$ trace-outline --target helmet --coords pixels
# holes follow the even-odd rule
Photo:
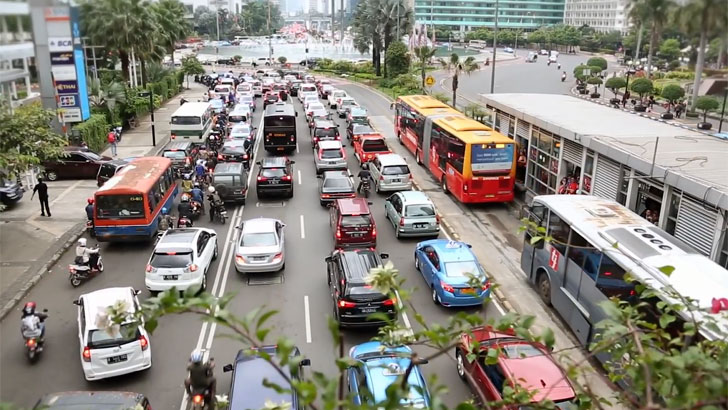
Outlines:
[[[161,211],[163,215],[167,215],[168,213],[168,209],[165,207],[163,207]]]
[[[215,192],[215,188],[212,186],[211,185],[208,189],[208,190],[210,193],[214,193]]]
[[[195,188],[199,188],[200,186],[199,182],[195,182],[194,185]]]
[[[87,200],[88,204],[94,204],[95,201],[94,198],[88,198]]]
[[[190,362],[195,363],[201,363],[203,360],[203,352],[199,350],[195,350],[191,353],[190,358]]]
[[[189,197],[185,194],[181,196],[181,202],[189,202]]]
[[[24,305],[23,310],[23,314],[26,315],[31,315],[35,313],[36,307],[36,303],[34,302],[28,302]]]
[[[86,238],[81,238],[77,241],[80,246],[85,247],[87,245],[87,241]]]

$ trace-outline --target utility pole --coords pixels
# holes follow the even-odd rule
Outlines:
[[[494,93],[495,72],[496,64],[497,41],[498,31],[498,11],[499,1],[497,0],[495,2],[495,18],[493,48],[493,58],[491,70],[491,75],[490,94]]]
[[[397,0],[397,28],[396,26],[397,41],[399,41],[401,40],[400,31],[400,1],[402,0]]]
[[[216,9],[216,22],[217,38],[218,43],[220,40],[220,10],[218,9]]]
[[[271,0],[268,0],[268,5],[267,26],[268,31],[269,37],[268,35],[269,43],[268,61],[272,66],[272,55],[273,51],[272,44],[271,18]]]
[[[344,0],[340,0],[340,9],[341,17],[340,36],[340,40],[342,47],[342,51],[343,53],[344,41],[345,16],[344,5]]]

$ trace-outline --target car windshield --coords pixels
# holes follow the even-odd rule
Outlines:
[[[222,100],[218,99],[214,99],[210,101],[210,105],[211,104],[213,108],[223,108],[224,106]],[[195,124],[199,123],[199,121],[195,123]]]
[[[179,151],[175,150],[173,151],[164,151],[163,155],[165,158],[176,159],[184,159],[186,156],[184,151]]]
[[[100,219],[128,219],[141,218],[145,216],[144,203],[144,196],[141,194],[133,194],[131,195],[97,195],[96,200],[96,217]]]
[[[282,168],[266,168],[262,169],[261,174],[263,177],[272,178],[279,178],[284,176],[286,171]]]
[[[317,128],[315,131],[315,136],[319,137],[330,138],[334,138],[336,137],[338,133],[336,128]]]
[[[240,245],[244,247],[252,247],[271,246],[275,246],[277,242],[275,234],[271,232],[265,232],[261,233],[248,233],[241,236]]]
[[[321,152],[321,158],[324,159],[335,159],[342,158],[343,156],[341,150],[342,149],[336,148],[332,149],[323,149]]]
[[[233,115],[229,116],[229,121],[232,122],[238,123],[239,122],[243,122],[246,120],[247,116],[248,115]]]
[[[228,175],[215,175],[214,177],[214,181],[215,185],[220,184],[228,186],[239,185],[240,183],[240,179],[238,176]]]
[[[355,125],[353,128],[353,133],[356,134],[368,134],[375,133],[375,132],[372,128],[367,125]]]
[[[95,161],[101,160],[102,158],[98,155],[93,152],[89,151],[85,151],[84,153],[87,157],[88,158]]]
[[[388,151],[388,148],[386,144],[383,139],[377,139],[375,140],[368,140],[363,142],[362,147],[363,152],[377,152]]]
[[[366,109],[359,107],[355,108],[352,108],[351,111],[352,117],[366,117],[367,113]]]
[[[111,164],[105,164],[100,167],[100,168],[98,176],[102,177],[106,177],[109,178],[115,175],[117,171],[117,165]],[[5,186],[9,186],[10,182],[8,181],[3,181]]]
[[[323,185],[326,188],[337,189],[352,188],[353,185],[350,179],[346,178],[326,178]]]
[[[246,149],[244,145],[225,145],[222,150],[222,153],[235,153],[233,154],[245,153]],[[248,140],[243,140],[246,141]]]
[[[344,227],[353,227],[370,226],[370,215],[348,215],[342,217],[341,225]]]
[[[418,204],[414,205],[410,205],[406,206],[405,216],[412,217],[430,217],[435,215],[435,211],[432,205],[426,204]]]
[[[157,268],[184,268],[192,264],[192,251],[187,252],[155,252],[152,256],[150,263],[151,266]]]
[[[445,272],[448,277],[466,277],[470,275],[480,276],[480,269],[475,261],[459,261],[457,262],[445,262]]]
[[[390,165],[392,166],[387,166],[383,168],[382,174],[385,175],[404,175],[409,174],[409,170],[407,166],[405,165]]]
[[[139,327],[136,322],[121,324],[118,332],[111,332],[114,334],[109,334],[106,330],[98,329],[89,330],[88,340],[87,344],[89,348],[99,348],[123,345],[123,344],[130,343],[138,339],[140,335]]]

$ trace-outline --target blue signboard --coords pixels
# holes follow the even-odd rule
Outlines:
[[[78,93],[78,83],[74,80],[70,80],[66,81],[55,81],[55,85],[57,94],[61,95],[66,94],[74,94]]]
[[[483,171],[487,172],[508,170],[512,168],[514,159],[514,144],[473,144],[471,147],[471,163],[473,172]]]
[[[88,90],[86,72],[86,68],[84,51],[81,44],[80,19],[79,7],[71,7],[70,11],[71,23],[71,28],[73,39],[73,55],[76,68],[77,77],[78,99],[77,104],[81,109],[81,117],[85,122],[90,116],[90,108],[88,98]]]
[[[51,58],[51,65],[67,65],[74,64],[73,52],[50,52]]]

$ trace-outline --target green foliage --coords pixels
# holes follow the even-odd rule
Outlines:
[[[586,65],[588,66],[595,67],[599,67],[601,71],[603,71],[607,69],[608,65],[607,60],[602,57],[593,57],[588,60]]]
[[[413,21],[413,10],[405,0],[362,0],[358,4],[352,16],[351,29],[354,46],[357,50],[363,53],[371,51],[375,75],[381,75],[380,58],[383,51],[389,48],[390,44],[401,39],[396,38],[398,32],[400,36],[410,32]]]
[[[387,77],[395,77],[409,72],[410,64],[410,59],[407,48],[401,41],[396,41],[391,43],[386,51],[386,57]]]
[[[92,108],[99,112],[105,113],[110,124],[116,124],[121,122],[119,105],[126,103],[126,97],[124,85],[118,82],[113,82],[102,84],[100,80],[89,80],[89,102]]]
[[[718,109],[721,104],[719,100],[715,97],[706,95],[706,96],[699,96],[696,102],[695,108],[702,111],[705,114],[710,111],[714,111]]]
[[[597,77],[590,77],[587,81],[588,84],[595,85],[601,85],[603,82],[601,78]]]
[[[609,77],[605,83],[605,87],[611,90],[615,95],[616,98],[617,96],[618,91],[626,86],[626,82],[625,78],[621,77]]]
[[[674,39],[668,39],[663,42],[660,46],[659,51],[659,55],[663,58],[669,62],[675,61],[680,57],[681,53],[681,49],[679,40]]]
[[[189,77],[196,75],[201,75],[205,73],[205,69],[195,55],[182,59],[182,65],[178,73],[179,77],[178,77],[180,85],[182,82],[182,78],[187,78],[187,85],[189,88]]]
[[[440,101],[444,103],[449,104],[450,102],[450,98],[445,94],[441,92],[435,92],[431,94],[431,96]]]
[[[591,66],[582,64],[574,68],[573,72],[574,76],[577,80],[582,81],[582,82],[587,80],[591,77],[595,76],[601,72],[601,67],[597,66]]]
[[[693,80],[695,75],[693,71],[671,71],[667,73],[666,72],[665,78],[671,79],[684,80]]]
[[[652,81],[646,78],[638,78],[633,80],[630,86],[630,90],[638,94],[641,98],[653,91],[653,85]]]
[[[89,119],[74,126],[73,129],[80,133],[82,141],[86,142],[90,149],[99,152],[103,150],[107,143],[107,135],[111,124],[107,121],[106,116],[97,114],[92,114]]]
[[[420,70],[421,82],[421,88],[425,89],[426,70],[429,63],[435,54],[437,49],[431,48],[425,45],[426,46],[414,47],[413,53],[418,62]]]
[[[43,161],[55,159],[63,154],[63,148],[67,143],[66,138],[52,130],[49,124],[55,115],[52,111],[43,109],[39,104],[27,104],[16,108],[12,114],[0,103],[0,169],[4,174],[17,175],[25,171],[32,166],[38,165]]]
[[[350,73],[354,72],[354,65],[352,62],[348,61],[341,60],[337,60],[330,65],[330,69],[336,72],[343,73]]]
[[[278,57],[278,59],[279,63],[283,65],[284,64],[286,64],[287,60],[288,59],[284,56],[282,56]]]
[[[660,96],[672,104],[679,100],[683,98],[685,94],[685,90],[680,86],[676,84],[668,84],[663,87],[661,91]]]

